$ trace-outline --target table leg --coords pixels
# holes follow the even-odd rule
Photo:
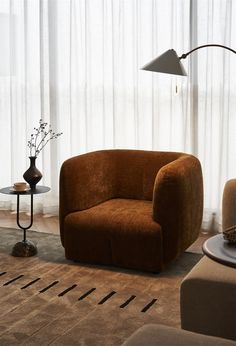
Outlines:
[[[28,257],[37,254],[37,249],[36,245],[32,242],[28,240],[26,240],[26,231],[32,226],[33,222],[33,194],[31,194],[31,198],[30,217],[30,222],[28,226],[22,226],[20,222],[20,194],[17,194],[17,224],[19,228],[23,230],[23,240],[15,244],[12,250],[12,255],[18,257]]]

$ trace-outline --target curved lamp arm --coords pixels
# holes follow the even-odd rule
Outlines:
[[[204,44],[206,45],[202,45],[195,48],[186,53],[182,54],[182,56],[178,58],[181,59],[179,60],[184,59],[193,52],[199,49],[207,47],[218,47],[226,49],[236,54],[236,51],[229,47],[223,45],[217,44]]]
[[[223,45],[217,44],[205,44],[207,45],[202,45],[193,49],[179,57],[176,52],[175,50],[171,49],[165,52],[141,68],[144,70],[148,70],[148,71],[165,73],[179,75],[186,76],[187,74],[181,61],[181,59],[184,59],[193,52],[199,49],[209,47],[218,47],[229,50],[230,51],[236,54],[236,51],[229,47]]]

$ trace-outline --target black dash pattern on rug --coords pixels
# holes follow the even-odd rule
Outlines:
[[[22,234],[19,230],[0,227],[0,346],[19,345],[50,345],[54,346],[63,345],[84,345],[89,346],[100,345],[119,346],[136,330],[141,326],[148,323],[158,323],[180,327],[180,284],[186,275],[201,258],[203,254],[186,252],[183,254],[162,272],[158,274],[142,272],[108,266],[102,266],[90,264],[75,263],[67,259],[59,235],[48,234],[27,230],[27,238],[37,244],[38,252],[36,256],[21,258],[11,256],[12,248],[16,242],[22,240]]]

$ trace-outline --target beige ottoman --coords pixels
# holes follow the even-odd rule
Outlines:
[[[215,337],[207,336],[178,329],[157,324],[148,324],[140,328],[125,341],[121,346],[235,346],[236,342],[220,338]]]
[[[205,256],[204,256],[182,281],[180,293],[181,325],[183,329],[209,335],[236,340],[236,269],[216,262]]]

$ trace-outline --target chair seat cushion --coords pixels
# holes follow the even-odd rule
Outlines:
[[[65,219],[65,249],[67,258],[84,262],[108,264],[116,265],[128,268],[138,268],[142,270],[157,271],[161,271],[162,255],[162,234],[160,225],[152,219],[152,202],[144,200],[122,199],[117,198],[109,200],[91,208],[84,210],[68,214]]]

